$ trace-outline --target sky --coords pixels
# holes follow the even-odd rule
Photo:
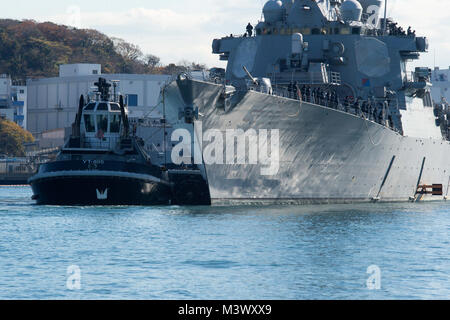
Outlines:
[[[60,1],[48,0],[33,1],[27,0],[16,0],[11,4],[2,6],[0,18],[23,19],[31,19],[41,22],[48,21],[80,28],[94,28],[109,36],[118,37],[140,46],[144,53],[158,55],[164,64],[175,63],[185,60],[206,64],[211,67],[224,65],[211,51],[212,40],[231,34],[243,34],[248,23],[256,24],[261,18],[262,8],[266,0],[165,0],[161,1],[149,0],[95,0]],[[446,68],[450,67],[450,12],[447,1],[439,0],[388,0],[388,16],[392,17],[406,28],[411,25],[418,35],[427,36],[430,40],[430,49],[416,65]]]

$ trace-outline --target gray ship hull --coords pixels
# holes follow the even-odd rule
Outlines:
[[[449,191],[450,173],[450,143],[446,141],[405,137],[379,124],[351,114],[313,104],[252,91],[247,92],[243,98],[227,112],[217,104],[222,87],[218,85],[193,80],[193,85],[195,104],[199,109],[203,130],[218,129],[225,133],[226,129],[241,129],[245,131],[249,129],[278,129],[280,133],[280,164],[278,173],[273,176],[261,176],[261,165],[205,165],[213,202],[240,202],[245,201],[293,203],[339,203],[381,201],[386,202],[420,200],[446,200]],[[442,185],[442,195],[417,194],[418,185]],[[167,103],[175,107],[180,99],[175,83],[167,89]]]

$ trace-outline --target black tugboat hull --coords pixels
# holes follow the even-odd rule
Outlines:
[[[197,206],[211,206],[211,200],[209,188],[206,180],[202,176],[199,171],[170,170],[169,173],[169,178],[172,183],[172,205]]]
[[[38,205],[82,206],[106,206],[129,205],[169,205],[171,202],[171,192],[170,185],[156,179],[146,179],[130,177],[83,175],[70,174],[36,179],[30,181],[34,195],[33,197]]]

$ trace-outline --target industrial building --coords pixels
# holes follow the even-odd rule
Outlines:
[[[74,121],[81,95],[87,96],[93,89],[100,76],[110,81],[120,80],[118,90],[124,96],[129,109],[129,115],[131,119],[145,117],[158,118],[162,116],[160,108],[156,108],[161,87],[169,80],[171,76],[160,75],[114,74],[101,74],[101,64],[73,64],[60,66],[59,77],[27,80],[28,95],[27,122],[27,129],[38,139],[41,148],[49,148],[61,146],[64,142],[65,133]]]

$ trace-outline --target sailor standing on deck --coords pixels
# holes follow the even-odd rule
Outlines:
[[[291,100],[292,96],[293,87],[293,83],[292,80],[289,84],[287,89],[288,93],[288,98],[290,98]]]
[[[253,33],[253,29],[254,29],[252,25],[250,24],[252,23],[248,23],[247,27],[246,28],[247,33],[249,37],[252,37]]]
[[[313,89],[312,90],[312,100],[311,102],[315,104],[317,104],[317,89],[315,88]]]
[[[373,110],[372,105],[369,101],[368,106],[368,119],[371,120],[372,120]]]
[[[293,85],[294,97],[295,100],[299,100],[300,99],[301,101],[301,93],[299,96],[299,92],[298,85],[297,81],[294,81]]]
[[[301,94],[303,102],[304,101],[306,101],[306,87],[304,84],[301,89]]]
[[[318,86],[316,93],[317,98],[316,100],[316,104],[323,105],[323,92],[321,88],[319,87]]]
[[[377,107],[372,108],[373,112],[372,110],[372,115],[373,121],[377,122]]]
[[[339,109],[339,100],[337,94],[335,90],[333,90],[331,94],[331,98],[333,107],[335,109]]]

